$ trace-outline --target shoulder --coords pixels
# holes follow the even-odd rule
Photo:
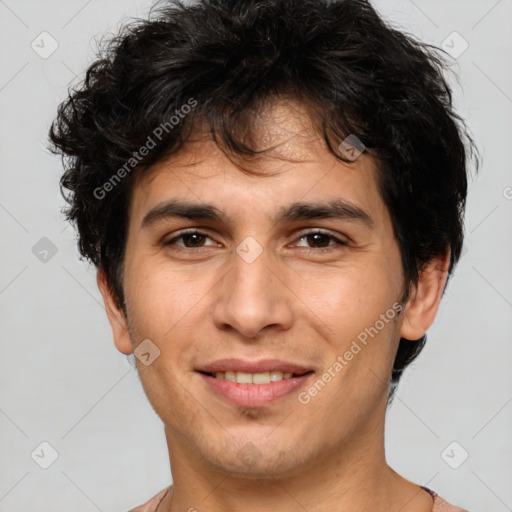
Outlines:
[[[425,490],[430,493],[432,497],[434,502],[432,512],[468,512],[467,510],[456,506],[452,505],[446,501],[435,492],[429,489],[424,487]]]
[[[467,510],[450,504],[441,497],[434,491],[424,488],[432,495],[434,502],[432,512],[468,512]],[[130,512],[154,512],[159,503],[170,489],[170,486],[162,490],[145,503],[129,511]]]
[[[441,497],[436,495],[434,499],[434,506],[432,512],[468,512],[467,510],[450,504]]]
[[[130,510],[129,512],[154,512],[160,502],[166,494],[171,487],[167,487],[162,490],[145,503],[137,507]]]

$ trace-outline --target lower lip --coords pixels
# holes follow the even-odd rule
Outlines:
[[[278,381],[274,381],[267,384],[243,384],[217,378],[198,372],[210,389],[238,406],[251,407],[262,407],[268,405],[273,402],[298,390],[313,374],[312,372],[304,375]]]

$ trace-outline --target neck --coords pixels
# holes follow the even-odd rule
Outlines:
[[[271,509],[287,512],[322,512],[329,509],[344,512],[359,510],[387,511],[394,509],[403,512],[430,512],[432,508],[432,499],[424,490],[400,476],[388,466],[385,460],[383,424],[379,436],[372,432],[359,436],[338,449],[303,461],[302,468],[298,463],[293,473],[273,474],[267,471],[263,474],[239,476],[236,472],[213,466],[190,451],[166,428],[166,434],[172,469],[173,487],[158,508],[158,512],[174,512],[181,510],[204,512],[233,512],[241,510],[248,512],[262,512]]]

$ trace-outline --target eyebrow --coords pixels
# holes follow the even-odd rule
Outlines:
[[[337,199],[323,203],[317,203],[299,202],[280,209],[276,217],[276,222],[280,223],[288,221],[293,221],[311,219],[323,219],[332,218],[344,220],[354,220],[359,221],[370,228],[374,228],[374,222],[371,216],[365,210],[354,204],[341,199]]]
[[[354,204],[342,199],[336,199],[322,203],[298,202],[281,208],[273,219],[275,223],[281,223],[312,219],[324,219],[331,218],[345,220],[357,220],[369,228],[373,228],[375,224],[372,218],[365,210]],[[194,220],[207,220],[227,223],[228,217],[220,210],[211,204],[194,203],[178,200],[169,200],[154,206],[144,217],[141,224],[141,229],[146,229],[158,222],[176,217]]]

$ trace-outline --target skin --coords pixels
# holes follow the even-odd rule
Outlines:
[[[233,162],[210,139],[198,137],[177,154],[153,166],[136,184],[131,199],[123,284],[128,314],[117,307],[102,270],[98,271],[98,282],[118,350],[128,355],[145,339],[151,339],[161,353],[148,367],[137,361],[140,378],[151,405],[164,423],[174,485],[159,507],[159,512],[196,509],[200,512],[258,511],[269,510],[318,512],[328,510],[345,511],[428,512],[433,500],[421,488],[397,474],[385,463],[384,427],[389,377],[400,337],[419,339],[434,321],[447,276],[449,251],[426,266],[401,313],[383,327],[308,404],[301,404],[295,392],[264,407],[238,407],[213,393],[194,368],[225,356],[249,359],[279,358],[306,366],[315,372],[311,385],[348,350],[358,334],[374,324],[401,297],[403,277],[400,255],[388,212],[377,189],[375,160],[365,152],[350,164],[337,161],[315,131],[302,105],[279,99],[264,110],[257,126],[257,142],[275,149],[260,158]],[[279,209],[297,201],[319,202],[341,198],[364,209],[374,222],[371,228],[355,219],[317,219],[275,224],[272,219]],[[228,217],[228,222],[166,218],[144,229],[140,225],[146,213],[161,202],[175,198],[214,205]],[[250,235],[263,248],[260,256],[249,264],[235,250]],[[170,245],[163,245],[190,227],[208,236],[198,239],[179,239]],[[304,237],[316,227],[349,244],[340,246],[333,239]],[[266,173],[264,177],[244,175],[236,165]]]

